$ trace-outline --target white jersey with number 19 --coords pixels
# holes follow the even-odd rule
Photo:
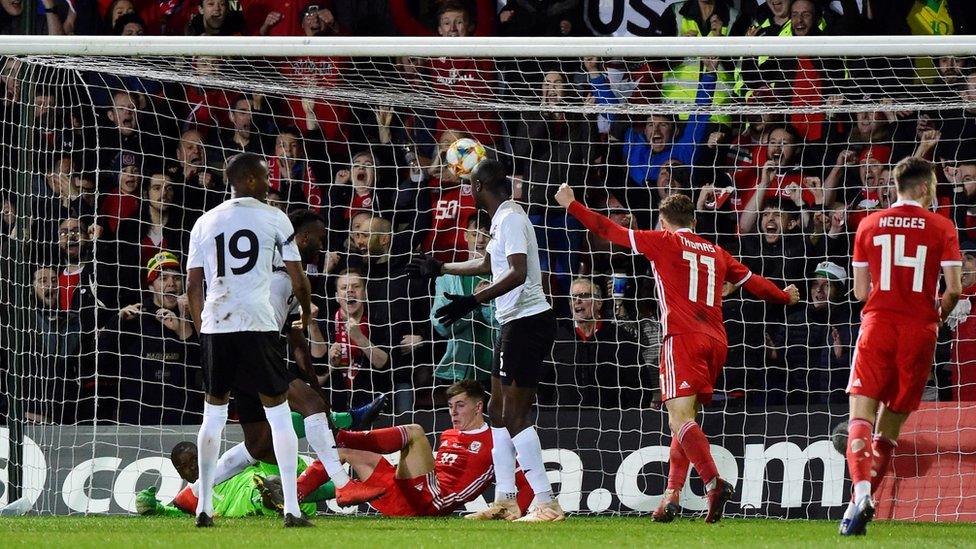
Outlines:
[[[245,197],[228,200],[199,218],[191,231],[187,268],[203,268],[206,282],[206,298],[202,315],[201,333],[228,333],[252,331],[275,332],[280,330],[270,298],[273,263],[276,251],[284,261],[300,261],[299,251],[294,241],[292,224],[283,212],[253,198]]]

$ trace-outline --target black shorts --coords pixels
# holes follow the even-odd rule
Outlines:
[[[254,395],[261,394],[271,396],[284,395],[292,378],[287,369],[280,337],[277,332],[238,332],[234,333],[201,334],[200,341],[201,345],[204,387],[207,394],[222,395],[234,390],[235,394],[248,393]]]
[[[500,379],[503,385],[515,384],[520,387],[537,387],[541,377],[544,361],[550,356],[555,336],[555,316],[553,311],[550,309],[534,315],[513,320],[502,325],[499,339],[494,349],[492,376]]]

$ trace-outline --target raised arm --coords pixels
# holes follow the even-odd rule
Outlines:
[[[598,236],[615,244],[628,248],[632,247],[630,230],[621,226],[604,216],[590,210],[576,200],[574,191],[565,183],[560,186],[555,196],[556,201],[587,228]]]

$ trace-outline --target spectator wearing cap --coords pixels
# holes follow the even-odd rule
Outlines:
[[[141,159],[134,153],[124,151],[119,153],[111,174],[117,178],[117,185],[102,200],[99,210],[100,214],[105,217],[107,226],[111,233],[116,233],[121,220],[135,217],[140,210],[141,180]]]
[[[145,267],[145,280],[149,291],[142,301],[124,306],[99,334],[100,374],[117,379],[118,421],[123,424],[164,425],[194,424],[200,421],[201,404],[199,358],[199,349],[187,306],[180,261],[172,252],[160,252],[149,259]]]
[[[964,241],[961,246],[963,255],[962,278],[963,293],[959,301],[945,323],[952,332],[951,359],[950,365],[951,371],[952,400],[960,401],[976,401],[976,306],[976,244],[972,241]]]
[[[602,292],[598,284],[589,278],[577,278],[570,286],[572,318],[559,320],[552,357],[555,367],[552,374],[544,374],[544,379],[554,384],[556,393],[552,403],[562,406],[592,406],[602,408],[628,408],[640,405],[641,378],[638,363],[639,346],[636,335],[612,318],[604,318]]]
[[[787,382],[784,388],[791,403],[805,404],[846,402],[845,388],[848,381],[851,356],[858,329],[859,317],[857,309],[848,298],[847,284],[848,280],[847,269],[840,264],[830,261],[824,261],[816,265],[811,275],[805,306],[790,313],[786,320],[786,328],[773,338],[776,351],[785,363]]]

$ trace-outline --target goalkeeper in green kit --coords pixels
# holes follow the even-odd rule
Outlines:
[[[280,473],[277,465],[260,461],[255,461],[235,475],[217,484],[214,490],[214,512],[216,516],[237,517],[263,515],[276,516],[279,512],[263,503],[259,487],[264,478]],[[165,505],[156,498],[157,487],[153,486],[138,493],[136,500],[137,513],[146,516],[194,516],[197,499],[190,486],[198,480],[196,444],[189,442],[180,442],[173,447],[171,454],[172,463],[181,477],[189,483],[173,500],[170,505]],[[384,404],[384,398],[380,397],[372,402],[349,413],[331,413],[331,420],[337,429],[356,429],[367,428]],[[315,514],[317,502],[333,499],[335,495],[335,488],[331,480],[306,496],[301,503],[302,513]],[[292,413],[293,425],[299,438],[304,438],[304,419],[299,413]],[[305,463],[299,458],[298,467],[299,473],[305,469]]]

